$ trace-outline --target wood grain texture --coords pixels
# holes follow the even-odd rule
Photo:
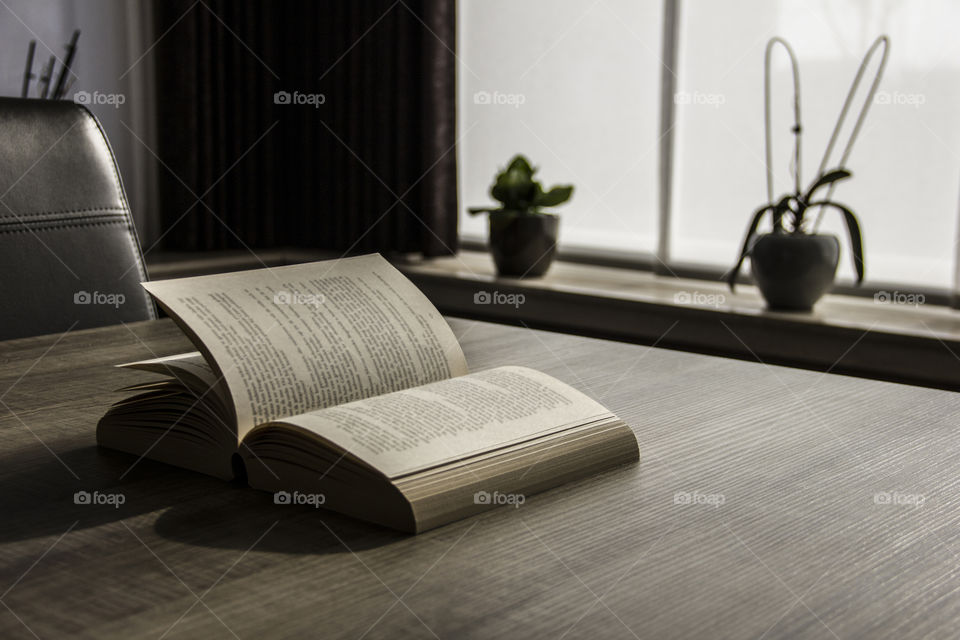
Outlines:
[[[411,538],[309,507],[274,506],[269,495],[94,446],[94,426],[120,387],[151,376],[112,368],[118,362],[172,354],[189,346],[168,320],[0,343],[0,637],[326,638],[952,638],[960,627],[960,533],[958,400],[957,394],[467,321],[451,320],[473,370],[510,363],[536,367],[580,388],[617,412],[638,433],[642,463],[531,497],[518,509],[506,507]],[[73,504],[80,490],[125,496],[123,506]]]

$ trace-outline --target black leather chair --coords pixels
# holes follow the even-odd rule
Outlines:
[[[96,118],[86,108],[69,101],[0,98],[0,340],[156,318],[153,302],[138,283],[147,279],[136,231],[111,148]]]

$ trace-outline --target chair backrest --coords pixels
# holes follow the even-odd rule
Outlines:
[[[154,304],[139,283],[147,279],[140,247],[113,153],[97,119],[84,107],[69,101],[0,98],[0,340],[156,318]]]

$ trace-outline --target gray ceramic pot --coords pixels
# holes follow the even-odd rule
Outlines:
[[[760,236],[752,246],[750,254],[753,274],[770,310],[782,310],[808,311],[832,287],[839,259],[839,242],[834,235],[774,233]]]
[[[544,275],[555,257],[559,223],[558,215],[544,213],[529,214],[508,210],[501,210],[489,213],[489,239],[491,252],[499,275],[511,277],[538,277]]]

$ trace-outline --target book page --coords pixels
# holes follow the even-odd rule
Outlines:
[[[200,352],[195,351],[186,353],[115,365],[119,368],[133,369],[168,375],[182,380],[181,376],[195,378],[193,385],[197,387],[194,391],[204,392],[209,388],[215,386],[217,381],[217,376]]]
[[[231,400],[226,396],[223,386],[219,384],[218,376],[207,362],[201,353],[196,351],[117,365],[120,368],[132,369],[168,375],[178,380],[198,397],[202,397],[209,392],[213,394],[225,405],[229,405]]]
[[[360,257],[234,273],[142,283],[206,355],[223,380],[235,407],[239,440],[255,424],[465,374],[468,366],[450,326],[418,288],[378,254]]]
[[[393,478],[577,426],[612,415],[607,409],[584,394],[546,374],[528,368],[511,366],[493,369],[285,419],[280,422],[306,430],[347,451],[387,476]]]

